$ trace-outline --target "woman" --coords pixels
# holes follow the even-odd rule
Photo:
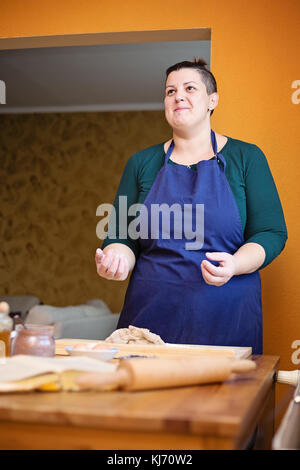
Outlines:
[[[107,279],[124,280],[132,273],[118,325],[120,329],[132,325],[149,329],[167,342],[176,343],[239,346],[252,346],[254,354],[262,354],[262,320],[260,276],[258,270],[266,266],[283,250],[287,237],[285,222],[278,194],[264,154],[257,146],[215,133],[211,130],[210,117],[217,105],[219,98],[215,79],[202,59],[192,62],[181,62],[169,68],[166,73],[165,116],[173,131],[173,139],[138,152],[131,157],[125,168],[114,205],[118,216],[118,196],[127,196],[128,204],[143,203],[146,210],[141,212],[140,226],[153,223],[152,207],[179,207],[182,212],[180,221],[192,220],[195,228],[196,206],[201,213],[196,222],[200,237],[192,245],[191,236],[196,230],[184,231],[178,236],[174,216],[168,237],[163,226],[158,226],[158,236],[144,236],[137,240],[132,237],[107,237],[96,253],[97,274]],[[192,208],[186,218],[185,208]]]

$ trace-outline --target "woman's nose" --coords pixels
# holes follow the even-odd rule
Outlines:
[[[177,102],[185,100],[184,99],[182,95],[182,93],[178,93],[178,91],[175,96],[175,99]]]

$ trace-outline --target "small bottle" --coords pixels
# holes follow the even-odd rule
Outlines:
[[[13,321],[9,314],[10,310],[9,306],[7,302],[0,302],[0,357],[6,356],[10,356],[10,340],[11,332],[13,328]]]

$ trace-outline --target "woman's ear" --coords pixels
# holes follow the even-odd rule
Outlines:
[[[210,95],[209,96],[209,104],[208,108],[211,112],[213,110],[217,107],[219,100],[219,96],[217,92],[215,92]]]

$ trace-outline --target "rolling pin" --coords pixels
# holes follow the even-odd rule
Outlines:
[[[181,386],[221,382],[227,380],[232,373],[245,373],[254,370],[256,366],[255,362],[248,360],[214,359],[207,359],[191,357],[177,358],[139,358],[123,360],[115,371],[107,373],[84,373],[77,378],[77,384],[80,389],[102,389],[108,386],[118,389],[129,391],[154,389]]]

